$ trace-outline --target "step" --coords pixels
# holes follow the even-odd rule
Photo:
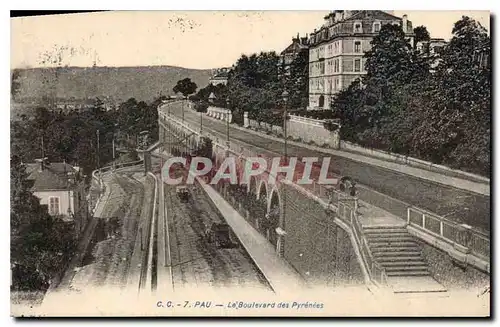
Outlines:
[[[369,245],[370,249],[385,247],[415,248],[419,248],[419,246],[416,242],[412,241],[379,241],[375,242],[370,242]]]
[[[370,247],[371,253],[375,256],[378,254],[382,254],[382,255],[386,254],[403,253],[407,254],[408,253],[417,253],[421,254],[421,250],[419,246],[417,245],[413,246],[394,246],[374,247]]]
[[[405,227],[388,227],[370,226],[363,226],[363,231],[366,233],[389,233],[400,232],[398,233],[408,232],[407,228]]]
[[[397,256],[388,255],[386,256],[378,256],[375,258],[377,262],[383,263],[388,262],[392,262],[411,261],[419,260],[423,261],[420,255],[410,256],[403,256],[405,255]]]
[[[400,277],[419,276],[430,276],[430,272],[428,271],[387,271],[386,269],[386,275],[389,277]]]
[[[404,268],[417,267],[423,267],[428,268],[427,263],[420,259],[416,259],[418,260],[406,261],[387,261],[383,262],[379,261],[384,267],[400,267]]]
[[[423,272],[421,271],[429,272],[428,270],[428,266],[424,264],[425,265],[405,266],[383,266],[387,273],[388,272]]]
[[[393,290],[393,292],[402,295],[408,295],[412,294],[415,295],[420,294],[429,296],[432,294],[446,294],[446,288],[429,275],[425,276],[392,276],[387,279],[388,284],[390,285]]]
[[[402,241],[411,241],[415,242],[415,240],[413,237],[409,236],[378,236],[376,237],[367,237],[367,241],[371,243],[382,242],[387,241],[391,242]]]
[[[380,237],[413,237],[412,235],[407,232],[403,232],[385,233],[368,233],[364,232],[364,234],[367,238]]]

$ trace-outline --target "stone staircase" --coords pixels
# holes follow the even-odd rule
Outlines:
[[[414,237],[408,233],[406,227],[400,226],[363,226],[363,232],[373,257],[386,271],[389,286],[393,288],[395,293],[404,293],[443,292],[447,290],[432,277],[427,264],[421,254],[421,248]]]

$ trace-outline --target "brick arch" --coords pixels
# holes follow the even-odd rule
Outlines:
[[[282,203],[281,194],[277,185],[276,185],[272,187],[272,188],[269,195],[269,199],[267,209],[268,214],[271,211],[271,207],[275,205],[276,203],[279,207],[280,216],[281,218],[283,208]]]
[[[258,184],[257,185],[256,193],[257,195],[257,199],[261,199],[262,195],[263,195],[262,193],[263,189],[265,192],[265,196],[266,204],[268,199],[267,198],[269,194],[269,188],[267,183],[268,182],[263,179],[260,179]]]
[[[281,199],[281,195],[279,191],[278,187],[274,186],[271,191],[268,202],[267,207],[267,216],[266,214],[267,224],[266,237],[273,246],[277,249],[278,245],[278,235],[276,231],[276,228],[281,226],[283,213],[283,209]]]
[[[255,176],[251,176],[247,188],[247,193],[251,193],[255,195],[257,194],[257,178]]]

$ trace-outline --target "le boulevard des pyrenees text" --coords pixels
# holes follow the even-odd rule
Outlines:
[[[216,308],[235,309],[293,309],[297,310],[310,309],[323,309],[325,305],[321,302],[312,302],[308,301],[302,302],[291,301],[271,302],[241,301],[230,301],[225,303],[209,301],[171,301],[168,300],[164,301],[157,301],[156,306],[159,308],[168,308],[172,309],[179,308],[206,309]]]

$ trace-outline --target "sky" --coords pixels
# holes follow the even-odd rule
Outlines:
[[[273,50],[279,52],[289,45],[292,37],[299,33],[303,36],[322,25],[326,11],[154,11],[120,11],[111,12],[11,18],[11,68],[43,67],[50,66],[92,66],[94,62],[99,66],[127,66],[168,65],[202,69],[231,66],[241,55]],[[400,17],[406,13],[414,26],[425,25],[432,37],[450,39],[453,25],[464,14],[479,21],[489,32],[490,15],[488,11],[397,11],[393,13]]]

